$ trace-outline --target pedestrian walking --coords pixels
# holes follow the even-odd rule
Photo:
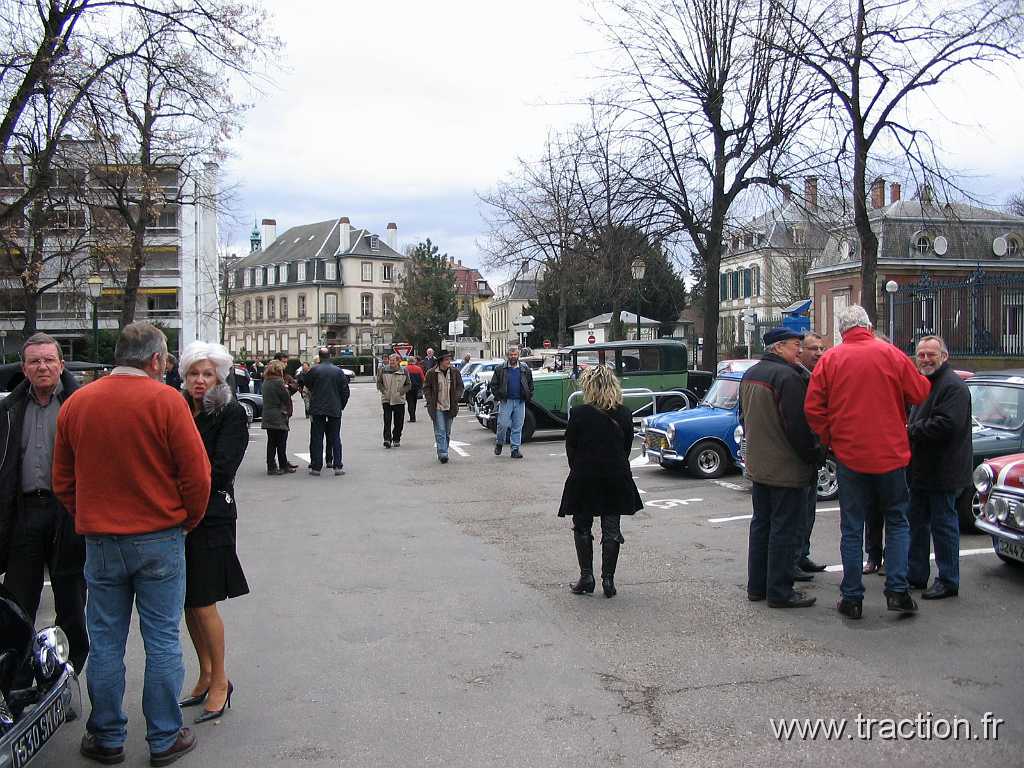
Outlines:
[[[401,366],[401,357],[397,354],[391,354],[386,365],[378,369],[376,380],[376,386],[381,395],[383,415],[383,446],[387,449],[400,447],[404,421],[406,397],[412,386],[407,370]]]
[[[56,615],[56,623],[67,635],[70,645],[70,660],[77,672],[82,672],[89,650],[85,613],[86,587],[83,571],[85,558],[85,541],[75,532],[74,521],[53,493],[52,477],[53,455],[59,412],[78,386],[73,376],[65,370],[60,346],[56,340],[44,333],[35,333],[25,341],[21,351],[23,379],[0,403],[0,438],[4,459],[0,465],[0,572],[7,571],[3,583],[33,623],[36,617],[44,583],[44,568],[48,571]],[[18,681],[20,687],[29,686],[31,679]]]
[[[905,472],[911,458],[906,426],[907,406],[921,404],[927,398],[931,385],[903,352],[874,336],[866,311],[858,305],[851,305],[838,313],[835,319],[843,342],[825,352],[814,369],[808,389],[805,407],[808,423],[834,455],[838,466],[843,576],[837,611],[853,620],[861,618],[864,591],[862,569],[864,550],[864,523],[870,507],[876,503],[885,512],[886,602],[889,610],[912,614],[918,606],[909,594],[907,578],[909,540],[909,494]]]
[[[748,477],[753,481],[752,494],[753,515],[749,531],[747,596],[750,601],[766,600],[771,608],[799,608],[814,605],[816,598],[793,589],[795,554],[802,540],[809,488],[816,485],[818,464],[823,458],[823,452],[805,417],[804,404],[807,382],[797,365],[802,335],[782,326],[771,329],[763,335],[765,351],[760,361],[744,374],[740,387],[740,401],[746,447],[744,455]]]
[[[310,419],[310,389],[304,385],[304,376],[312,368],[308,362],[303,362],[295,378],[296,385],[304,406],[304,419]]]
[[[519,345],[509,345],[506,360],[497,366],[488,385],[489,391],[493,394],[499,405],[496,432],[495,455],[501,455],[503,446],[507,441],[511,446],[511,459],[523,459],[521,451],[522,434],[527,404],[531,399],[533,391],[533,381],[531,368],[519,360],[520,350]]]
[[[807,503],[801,525],[803,530],[798,536],[798,545],[796,549],[795,581],[809,581],[813,573],[825,571],[826,566],[818,564],[810,558],[811,535],[815,521],[818,488],[816,482],[807,488]],[[804,334],[798,359],[798,364],[806,386],[809,382],[812,372],[825,350],[824,340],[820,335],[811,331]]]
[[[163,383],[167,345],[161,329],[146,322],[125,325],[115,345],[115,367],[110,376],[81,389],[64,403],[59,416],[54,452],[53,491],[75,520],[76,530],[86,539],[87,624],[91,645],[87,685],[92,708],[80,749],[85,758],[108,764],[123,761],[128,719],[123,710],[125,683],[124,657],[133,604],[137,607],[146,656],[143,703],[151,765],[167,765],[193,749],[197,740],[190,728],[183,728],[178,699],[185,673],[179,635],[185,592],[185,533],[195,528],[206,512],[211,490],[211,464],[185,399]]]
[[[287,442],[289,431],[289,423],[293,410],[292,397],[285,382],[283,362],[276,360],[268,365],[264,372],[263,393],[262,429],[267,431],[267,445],[266,452],[267,474],[272,476],[296,472],[297,466],[289,462],[287,456]]]
[[[602,589],[608,599],[618,593],[614,581],[620,546],[625,541],[621,533],[620,516],[634,514],[643,504],[633,479],[628,457],[632,447],[633,431],[631,411],[623,405],[621,385],[610,369],[601,366],[588,369],[581,374],[579,382],[584,402],[571,408],[565,443],[569,474],[564,485],[558,517],[572,517],[574,541],[581,578],[570,588],[573,594],[591,594],[596,586],[593,568],[593,519],[600,517],[602,537]]]
[[[341,425],[343,411],[348,402],[350,391],[347,375],[339,368],[331,363],[329,349],[321,347],[318,352],[319,363],[303,375],[304,386],[310,389],[310,411],[311,417],[310,448],[311,462],[309,471],[312,476],[319,476],[324,465],[324,447],[326,439],[329,446],[327,466],[333,468],[335,476],[344,475],[342,456]]]
[[[967,386],[949,363],[949,354],[944,340],[937,336],[925,336],[917,343],[916,362],[919,370],[932,384],[927,400],[911,410],[908,427],[911,450],[911,469],[910,542],[908,580],[911,587],[923,589],[922,598],[927,600],[953,597],[959,593],[959,522],[956,501],[962,491],[971,484],[973,456],[971,395]],[[938,575],[930,588],[927,583],[930,575],[929,538],[933,544]]]
[[[406,395],[408,422],[415,423],[416,419],[417,400],[423,397],[422,391],[425,375],[417,357],[412,357],[410,362],[406,365],[406,371],[409,376],[411,386]]]
[[[438,357],[436,365],[427,371],[423,390],[427,410],[434,426],[436,450],[440,463],[445,464],[449,461],[448,452],[453,421],[457,415],[464,388],[461,376],[451,365],[452,357],[450,352],[442,351]]]
[[[225,671],[225,633],[223,620],[217,608],[217,602],[248,594],[249,588],[236,552],[236,510],[234,481],[248,444],[248,426],[245,411],[233,396],[226,382],[233,361],[224,346],[197,341],[189,344],[183,352],[180,367],[186,387],[186,397],[212,469],[211,489],[205,515],[185,539],[186,586],[184,603],[186,624],[199,661],[199,675],[190,695],[179,703],[182,707],[206,705],[193,722],[199,724],[222,716],[231,703],[234,688]],[[284,389],[279,372],[272,378],[268,376],[271,368],[280,369],[280,363],[274,362],[264,370],[265,393],[268,384]]]

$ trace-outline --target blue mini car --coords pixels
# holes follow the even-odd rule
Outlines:
[[[646,456],[667,468],[685,468],[695,477],[707,479],[721,477],[730,467],[738,466],[742,433],[739,416],[739,388],[743,372],[723,373],[716,378],[704,398],[696,408],[664,413],[644,418],[641,425],[642,449]]]

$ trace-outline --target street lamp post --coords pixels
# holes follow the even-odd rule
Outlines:
[[[637,340],[639,343],[641,336],[641,317],[640,313],[641,297],[641,283],[644,277],[646,265],[642,257],[637,257],[632,263],[631,267],[632,277],[636,281],[637,289]]]
[[[893,280],[889,280],[885,285],[885,289],[889,296],[889,338],[891,343],[895,344],[894,333],[894,298],[899,286],[897,282]]]
[[[98,273],[94,273],[90,275],[86,281],[87,290],[93,305],[93,352],[94,362],[100,362],[99,357],[99,299],[102,293],[103,281]]]

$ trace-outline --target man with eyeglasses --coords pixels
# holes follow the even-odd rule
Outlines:
[[[814,573],[825,571],[826,566],[818,564],[810,558],[810,540],[816,516],[817,492],[817,483],[808,488],[803,527],[798,539],[795,561],[795,581],[811,581]],[[806,383],[809,383],[813,371],[818,361],[823,355],[826,348],[823,338],[813,331],[805,332],[797,360],[797,364]]]
[[[89,649],[85,617],[86,584],[83,573],[85,554],[83,539],[75,532],[73,520],[53,493],[51,474],[58,415],[63,403],[78,388],[74,378],[64,368],[61,349],[53,338],[41,332],[27,338],[22,348],[22,368],[25,378],[0,405],[0,571],[6,570],[4,584],[33,622],[40,603],[45,566],[49,570],[57,622],[70,640],[70,661],[78,672],[82,671]]]

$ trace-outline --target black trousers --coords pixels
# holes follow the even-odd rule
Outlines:
[[[416,418],[417,395],[417,391],[412,390],[406,394],[406,398],[407,410],[409,418],[409,422],[415,422]]]
[[[82,565],[57,562],[54,549],[58,535],[64,525],[65,512],[54,497],[25,497],[24,513],[16,521],[12,532],[11,549],[4,584],[34,623],[40,602],[45,565],[54,564],[50,576],[56,615],[56,623],[66,634],[70,643],[70,660],[79,673],[83,668],[90,649],[85,617],[86,587]]]
[[[795,488],[772,486],[754,482],[752,489],[753,516],[750,524],[748,543],[748,573],[747,592],[752,595],[766,595],[769,600],[786,601],[793,595],[794,554],[798,546],[798,540],[803,534],[803,526],[808,492],[806,488]]]
[[[400,442],[404,426],[405,404],[392,405],[388,403],[382,403],[384,428],[383,426],[383,440],[386,442]]]
[[[320,470],[324,467],[325,444],[326,440],[326,467],[342,468],[341,417],[311,415],[310,441],[311,469]]]
[[[282,470],[288,466],[287,447],[288,430],[267,429],[267,447],[266,452],[268,469],[272,469],[279,466]]]

